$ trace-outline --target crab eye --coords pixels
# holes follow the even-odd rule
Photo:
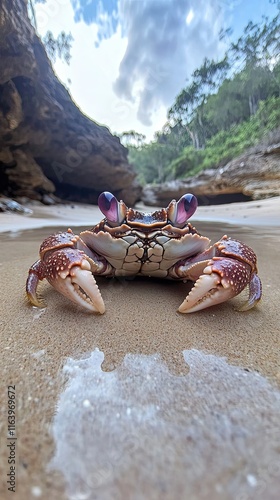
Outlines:
[[[190,194],[184,194],[180,199],[177,204],[177,211],[176,222],[179,224],[185,223],[195,212],[197,208],[197,199],[194,195]]]
[[[171,202],[168,208],[168,216],[170,220],[176,227],[180,227],[184,225],[189,218],[193,215],[197,208],[197,200],[195,196],[191,194],[185,194],[180,198],[178,202],[175,201]]]
[[[126,213],[126,206],[122,201],[118,202],[117,198],[109,192],[104,192],[99,195],[98,201],[98,205],[100,210],[104,214],[108,221],[111,225],[116,226],[122,223],[125,217]]]

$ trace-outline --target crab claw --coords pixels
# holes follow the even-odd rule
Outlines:
[[[45,257],[41,276],[34,276],[34,270],[30,270],[26,288],[28,298],[32,304],[38,306],[42,305],[37,298],[36,291],[38,280],[45,277],[54,288],[73,302],[85,308],[94,313],[104,314],[105,310],[105,306],[98,287],[92,273],[97,267],[93,260],[82,251],[68,247],[56,250],[51,252]]]
[[[45,260],[46,267],[49,271],[46,276],[47,279],[52,286],[61,293],[75,303],[95,313],[103,314],[105,311],[104,303],[92,272],[95,265],[93,261],[81,251],[69,248],[65,248],[54,252]]]
[[[260,300],[261,294],[261,282],[256,273],[252,274],[250,264],[229,258],[219,257],[213,257],[207,264],[202,273],[199,277],[188,295],[179,308],[178,312],[185,313],[195,312],[220,303],[224,302],[237,295],[249,284],[249,300],[239,309],[244,311],[252,308],[256,302]],[[191,271],[194,275],[196,267],[200,267],[201,263],[192,265]]]

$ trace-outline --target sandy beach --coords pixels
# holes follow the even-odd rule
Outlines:
[[[90,227],[99,222],[102,215],[97,206],[73,203],[71,204],[48,206],[30,204],[26,206],[34,211],[32,215],[23,215],[11,213],[4,214],[0,213],[0,232],[18,232],[23,230],[47,227],[79,227],[83,226]],[[280,225],[280,197],[270,198],[270,199],[255,201],[244,203],[235,203],[219,205],[199,206],[192,221],[203,221],[227,223],[246,226],[265,225],[271,227]],[[151,212],[162,207],[148,207],[143,204],[138,204],[137,208],[142,211]]]
[[[54,231],[71,227],[77,231],[95,224],[101,219],[98,208],[86,205],[36,206],[32,216],[0,214],[0,280],[2,285],[0,354],[1,386],[1,414],[0,499],[32,499],[169,500],[278,500],[280,488],[280,377],[279,287],[280,198],[199,208],[192,220],[198,231],[216,241],[225,234],[244,241],[255,250],[258,257],[259,274],[263,283],[263,299],[257,307],[244,314],[235,310],[244,300],[245,292],[228,302],[194,314],[184,315],[176,311],[190,287],[186,284],[157,280],[116,280],[99,278],[98,283],[107,309],[103,316],[95,316],[84,312],[61,296],[44,280],[39,291],[48,305],[45,309],[31,308],[25,300],[24,291],[28,268],[38,257],[38,248],[44,237]],[[15,434],[11,436],[8,419],[11,401],[15,401]],[[13,472],[8,458],[15,452],[15,494],[8,490]]]

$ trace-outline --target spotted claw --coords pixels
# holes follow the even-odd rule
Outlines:
[[[98,266],[91,257],[85,254],[83,250],[79,250],[72,245],[77,242],[70,234],[62,233],[54,237],[51,237],[43,243],[40,250],[41,258],[31,266],[26,284],[26,292],[29,302],[36,307],[44,307],[44,305],[37,295],[37,288],[39,281],[46,278],[53,287],[73,302],[94,313],[104,314],[105,310],[104,303],[94,277],[92,273],[98,270]],[[55,245],[51,246],[50,243],[54,241],[56,237]],[[64,242],[67,237],[69,241]]]
[[[92,312],[103,314],[105,311],[104,303],[92,272],[93,262],[91,266],[89,257],[85,256],[83,252],[75,249],[66,248],[62,250],[58,250],[54,252],[46,259],[45,264],[47,269],[47,273],[46,277],[50,284],[58,291],[73,302],[87,309]]]
[[[237,295],[249,284],[249,296],[248,300],[239,310],[244,311],[251,309],[261,298],[261,283],[257,274],[253,272],[251,266],[247,263],[230,258],[218,257],[213,257],[207,264],[202,273],[196,281],[190,292],[184,301],[180,306],[178,310],[182,313],[186,313],[195,312],[226,301]],[[201,263],[192,265],[192,271],[194,274],[196,266],[201,266]]]

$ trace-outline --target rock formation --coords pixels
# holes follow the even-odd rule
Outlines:
[[[0,197],[0,212],[13,212],[22,214],[27,215],[32,215],[33,211],[33,210],[26,207],[13,200],[11,200],[8,198],[1,196]]]
[[[92,203],[96,203],[98,195],[102,190],[110,190],[129,205],[133,205],[140,196],[141,188],[135,179],[136,175],[127,161],[127,150],[120,143],[119,139],[111,134],[106,127],[98,125],[83,114],[73,102],[68,92],[55,76],[44,48],[29,20],[27,12],[27,0],[0,0],[0,192],[8,196],[17,197],[25,196],[37,200],[52,199],[53,193],[62,198]]]
[[[187,192],[191,192],[197,196],[200,204],[207,205],[213,203],[227,203],[233,201],[241,201],[247,199],[255,200],[280,195],[280,143],[267,146],[260,145],[252,150],[231,161],[222,168],[205,170],[199,174],[191,178],[183,180],[176,180],[156,185],[148,185],[144,188],[142,198],[147,205],[158,206],[166,206],[171,199],[177,199]]]

